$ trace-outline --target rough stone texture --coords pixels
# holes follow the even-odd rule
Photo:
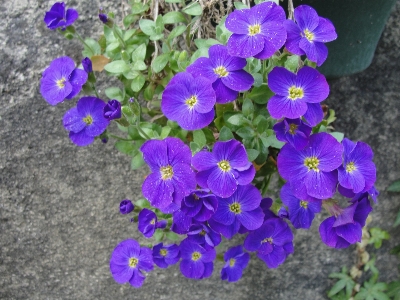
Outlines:
[[[329,249],[319,240],[318,226],[324,216],[318,216],[310,231],[298,231],[295,235],[295,252],[284,265],[275,270],[268,270],[262,262],[253,257],[241,280],[233,285],[219,280],[219,271],[223,264],[217,263],[212,278],[201,281],[194,281],[183,278],[177,265],[166,271],[158,269],[150,273],[142,289],[136,290],[127,285],[119,285],[111,278],[108,265],[110,254],[118,242],[127,238],[140,238],[134,225],[118,213],[118,203],[125,198],[136,199],[140,197],[140,189],[145,171],[130,172],[128,158],[120,154],[109,144],[96,143],[84,148],[74,147],[60,123],[64,112],[75,104],[73,100],[51,108],[39,95],[38,86],[42,71],[56,56],[69,55],[79,62],[81,47],[77,41],[67,42],[55,32],[48,31],[42,21],[44,12],[51,4],[43,0],[5,0],[0,5],[4,17],[0,19],[0,92],[1,96],[0,123],[0,241],[0,299],[290,299],[296,297],[304,299],[324,299],[333,282],[328,278],[328,274],[354,262],[354,247],[340,251]],[[399,120],[400,98],[400,2],[398,2],[389,20],[380,42],[372,66],[360,74],[331,82],[331,95],[326,102],[337,112],[336,128],[352,139],[360,139],[370,144],[375,152],[375,160],[378,170],[377,188],[383,192],[373,214],[373,226],[379,226],[391,233],[392,239],[377,251],[370,249],[377,254],[377,266],[381,271],[380,281],[388,281],[397,278],[397,259],[387,253],[399,239],[400,230],[391,228],[400,205],[399,195],[384,192],[391,182],[400,178],[400,124]],[[96,11],[100,3],[93,1],[69,1],[69,6],[78,8],[81,16],[76,24],[81,35],[88,36],[100,29]],[[120,2],[100,4],[107,8],[122,9]]]

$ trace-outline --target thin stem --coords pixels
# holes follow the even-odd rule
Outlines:
[[[100,97],[98,93],[94,84],[92,83],[90,84],[96,96],[96,97],[100,99]]]
[[[92,54],[91,56],[95,55],[95,54],[92,49],[83,39],[77,32],[75,32],[75,36],[79,39],[84,46],[86,46],[91,53]]]
[[[136,126],[140,134],[146,138],[147,140],[151,140],[151,138],[141,129],[140,124],[140,112],[139,115],[138,114],[137,119]]]
[[[108,134],[108,136],[122,141],[134,141],[131,139],[127,139],[120,137],[116,135],[110,134]]]

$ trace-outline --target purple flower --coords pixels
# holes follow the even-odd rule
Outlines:
[[[342,142],[344,150],[343,155],[343,165],[338,168],[338,176],[339,184],[345,188],[350,189],[355,193],[366,192],[372,188],[376,179],[376,169],[375,165],[372,161],[373,156],[373,152],[369,145],[359,141],[355,143],[346,138]]]
[[[293,194],[300,199],[305,199],[309,196],[319,199],[326,199],[332,197],[336,190],[337,180],[337,168],[342,164],[342,154],[343,150],[342,146],[334,137],[327,133],[318,133],[310,136],[309,142],[305,148],[301,150],[297,150],[288,144],[283,146],[278,156],[277,164],[279,173],[284,179],[289,181]]]
[[[249,254],[243,251],[242,244],[234,247],[229,248],[227,252],[224,255],[225,264],[221,271],[221,279],[230,282],[235,282],[239,280],[242,276],[243,271],[247,266],[249,262],[250,258]]]
[[[260,228],[252,232],[246,237],[244,244],[245,249],[249,251],[256,251],[259,258],[264,261],[269,268],[275,268],[282,264],[288,255],[293,252],[293,234],[286,222],[279,218],[272,218],[267,220],[266,220]]]
[[[87,73],[91,73],[93,71],[92,66],[92,62],[89,57],[85,57],[82,61],[82,65],[84,69]]]
[[[107,24],[108,20],[108,18],[106,14],[102,13],[101,12],[98,16],[101,21],[103,24]]]
[[[228,54],[228,51],[226,47],[222,45],[214,45],[209,48],[209,58],[203,57],[198,58],[194,63],[187,68],[187,72],[189,72],[194,76],[203,76],[211,81],[216,94],[216,102],[221,104],[233,101],[237,98],[239,92],[249,90],[254,83],[254,79],[252,75],[243,70],[247,63],[246,59],[232,56]]]
[[[191,74],[187,72],[183,72],[175,75],[166,87],[162,95],[161,108],[165,116],[169,119],[177,122],[183,129],[190,130],[200,129],[210,124],[214,118],[214,111],[213,109],[216,102],[216,96],[211,81],[201,76],[195,77]]]
[[[192,242],[186,239],[181,242],[180,247],[181,258],[180,269],[183,275],[188,278],[196,279],[200,279],[210,277],[212,273],[213,269],[213,261],[216,257],[216,253],[214,249],[206,250],[199,245]]]
[[[75,63],[70,57],[65,56],[53,60],[50,65],[43,73],[40,86],[40,91],[44,99],[51,105],[55,105],[67,99],[71,99],[80,92],[82,85],[86,82],[88,77],[87,73],[83,70],[75,68]]]
[[[297,150],[301,150],[307,145],[309,136],[311,135],[312,128],[304,123],[299,119],[288,119],[286,118],[280,122],[276,123],[273,127],[276,134],[277,139],[282,142],[287,142],[291,145]]]
[[[165,245],[164,247],[163,243],[159,243],[153,247],[153,260],[156,265],[161,268],[165,268],[178,262],[180,258],[179,251],[179,246],[175,244],[169,245]]]
[[[254,167],[247,157],[246,151],[243,145],[239,142],[235,140],[231,140],[223,142],[216,142],[211,153],[207,151],[201,151],[195,154],[192,160],[192,165],[199,171],[196,175],[196,178],[199,185],[204,188],[208,188],[216,195],[223,198],[230,197],[236,190],[238,185],[247,185],[253,180],[255,173]]]
[[[237,10],[228,15],[225,25],[227,29],[233,33],[230,37],[227,44],[228,50],[230,55],[246,58],[254,56],[259,59],[266,59],[272,56],[278,50],[282,47],[286,39],[286,31],[283,24],[286,18],[283,8],[272,2],[263,2],[249,9]]]
[[[145,142],[140,149],[143,154],[143,159],[149,166],[152,172],[145,180],[142,186],[143,195],[149,200],[152,206],[161,210],[166,209],[173,204],[177,210],[180,207],[182,199],[195,189],[196,185],[195,176],[190,164],[191,160],[191,152],[188,146],[183,143],[180,139],[171,137],[163,140],[150,140]]]
[[[136,240],[128,239],[119,243],[112,253],[110,263],[110,270],[114,279],[118,283],[122,284],[129,282],[133,287],[138,288],[142,286],[145,278],[143,271],[148,272],[153,270],[153,262],[151,249],[144,247],[140,247],[140,244]]]
[[[78,17],[78,12],[74,9],[71,8],[66,11],[65,10],[65,3],[63,2],[56,2],[46,14],[45,13],[44,21],[49,29],[53,30],[60,27],[63,29],[72,24]]]
[[[233,195],[228,198],[219,198],[218,208],[209,223],[211,227],[216,231],[222,233],[225,237],[230,239],[233,235],[237,233],[242,224],[247,230],[254,230],[260,227],[264,220],[264,214],[260,206],[261,200],[261,195],[259,190],[255,187],[249,184],[244,186],[239,186]]]
[[[220,234],[211,229],[209,226],[204,223],[197,223],[192,225],[191,225],[189,230],[187,234],[190,241],[200,245],[207,250],[214,248],[220,244],[221,242],[221,238]]]
[[[319,230],[322,241],[331,248],[345,248],[352,244],[361,241],[362,235],[362,228],[364,227],[366,219],[372,210],[367,193],[364,197],[354,202],[349,206],[344,209],[338,214],[325,219],[321,224]]]
[[[132,200],[126,199],[122,201],[121,200],[120,207],[120,213],[123,214],[128,214],[134,210],[134,206],[131,201]]]
[[[195,190],[189,195],[185,197],[182,203],[181,209],[184,214],[192,218],[197,221],[202,222],[207,221],[215,212],[218,206],[218,201],[215,195],[209,193],[209,190],[205,189],[203,190]]]
[[[103,110],[105,103],[101,99],[90,96],[83,97],[77,102],[77,106],[72,108],[66,112],[63,118],[63,124],[66,130],[70,131],[69,136],[72,142],[79,146],[85,146],[91,144],[96,136],[99,136],[107,127],[110,122],[103,117]]]
[[[317,12],[312,7],[305,5],[300,5],[294,11],[294,16],[296,23],[291,20],[285,20],[284,25],[287,31],[287,36],[286,47],[290,52],[298,55],[302,55],[306,54],[309,60],[315,62],[320,67],[326,59],[328,54],[328,50],[324,43],[335,40],[337,37],[333,24],[327,19],[318,16]]]
[[[147,238],[149,238],[153,236],[156,229],[160,228],[162,229],[166,227],[167,223],[166,219],[159,222],[158,223],[156,214],[152,211],[148,209],[144,208],[140,212],[138,216],[138,228],[141,233]]]
[[[173,222],[170,230],[178,234],[186,234],[189,230],[192,223],[192,218],[188,216],[180,210],[176,210],[178,211],[173,212]]]
[[[119,101],[115,100],[110,100],[106,105],[104,108],[103,112],[104,118],[105,118],[110,121],[112,120],[121,118],[121,104]]]
[[[281,199],[283,203],[288,207],[289,211],[289,218],[291,222],[296,229],[303,228],[309,229],[316,213],[319,213],[321,209],[321,201],[316,200],[309,196],[308,199],[300,199],[293,195],[289,183],[286,183],[282,188],[280,194]]]
[[[297,75],[282,67],[276,67],[268,74],[268,84],[271,90],[276,94],[268,101],[267,106],[269,112],[273,118],[278,119],[283,117],[293,119],[299,118],[307,113],[308,104],[318,103],[326,99],[329,93],[329,86],[324,76],[314,69],[310,67],[305,66],[298,71]]]

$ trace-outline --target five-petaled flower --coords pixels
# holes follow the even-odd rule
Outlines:
[[[66,130],[70,131],[69,136],[73,143],[79,146],[85,146],[91,144],[96,136],[99,136],[106,129],[109,124],[109,121],[103,117],[103,110],[105,103],[101,99],[90,96],[83,97],[77,102],[77,106],[72,108],[66,112],[63,118],[63,124]]]
[[[114,279],[118,283],[122,284],[129,282],[133,287],[137,288],[141,287],[145,279],[145,277],[142,272],[148,272],[153,270],[153,261],[151,249],[144,247],[140,247],[140,244],[136,240],[128,239],[119,243],[112,253],[110,263],[110,270]]]
[[[145,208],[140,211],[140,212],[138,216],[138,228],[141,233],[147,238],[149,238],[153,236],[155,232],[155,230],[159,228],[163,229],[167,226],[167,221],[165,220],[158,221],[158,219],[156,215],[153,211],[146,208]]]
[[[243,251],[243,245],[239,245],[234,247],[229,248],[227,252],[224,254],[224,258],[225,264],[221,271],[221,279],[230,282],[235,282],[239,280],[242,276],[243,271],[247,266],[250,259],[250,255]]]
[[[70,8],[65,11],[65,3],[63,2],[57,2],[55,3],[54,3],[50,10],[45,14],[44,21],[49,29],[53,30],[61,27],[63,29],[72,24],[78,17],[78,12],[74,9]]]
[[[178,262],[180,258],[179,246],[175,244],[169,245],[163,245],[163,243],[159,243],[153,247],[153,260],[156,265],[161,268],[165,268]]]

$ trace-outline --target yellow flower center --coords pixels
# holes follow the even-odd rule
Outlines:
[[[194,95],[192,96],[184,102],[191,108],[193,108],[193,107],[197,102],[197,97]]]
[[[224,172],[228,172],[231,168],[229,162],[227,160],[223,160],[218,163],[218,167]]]
[[[172,166],[168,165],[169,166],[162,167],[160,168],[161,176],[163,180],[171,179],[173,176],[174,175]]]
[[[304,35],[309,41],[313,41],[314,37],[314,34],[308,30],[306,28],[303,33],[304,33]]]
[[[292,136],[293,135],[295,134],[298,127],[299,126],[293,123],[291,124],[290,125],[289,132]]]
[[[316,157],[312,156],[314,157],[307,157],[304,161],[304,165],[308,168],[309,172],[310,170],[319,171],[318,167],[319,163],[319,161]]]
[[[232,204],[229,207],[230,211],[236,214],[242,213],[241,212],[241,207],[239,203],[236,202]]]
[[[152,219],[150,222],[150,224],[154,225],[155,223],[155,219]]]
[[[229,260],[229,264],[231,268],[232,267],[235,265],[236,260],[232,258]]]
[[[261,32],[261,26],[258,24],[254,25],[248,27],[249,35],[252,36],[253,36]]]
[[[168,253],[166,249],[161,249],[159,253],[160,253],[160,255],[165,257],[167,254]]]
[[[351,162],[347,164],[346,167],[346,171],[350,173],[356,170],[356,166],[355,166],[354,162]]]
[[[224,66],[220,66],[218,67],[213,70],[215,74],[219,75],[219,77],[224,77],[228,76],[229,73]]]
[[[134,268],[136,267],[138,263],[138,259],[134,258],[130,258],[129,261],[129,266]]]
[[[289,94],[288,98],[292,100],[300,99],[303,98],[304,94],[304,92],[302,88],[298,88],[294,86],[293,86],[289,88]]]
[[[57,86],[61,89],[62,88],[64,88],[66,79],[65,78],[61,78],[61,79],[56,81]]]
[[[196,251],[192,253],[192,260],[195,261],[199,260],[201,257],[201,253],[200,253]]]
[[[272,237],[268,237],[270,238],[264,238],[266,239],[262,240],[262,243],[266,243],[267,242],[271,244],[273,243],[273,241]]]
[[[199,233],[201,236],[205,236],[206,234],[205,230],[203,230]]]
[[[300,201],[300,206],[304,208],[307,208],[308,206],[308,202],[306,201],[302,201],[304,200]]]
[[[84,118],[83,119],[83,120],[87,125],[91,125],[93,122],[93,118],[89,115],[88,115]]]

